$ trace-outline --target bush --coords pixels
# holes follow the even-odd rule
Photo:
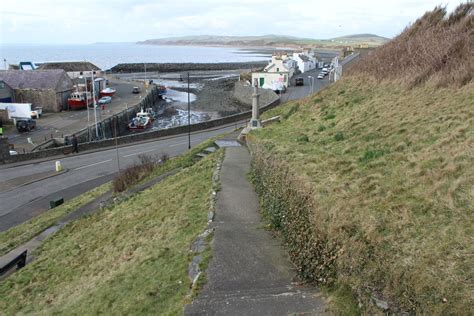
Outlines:
[[[151,156],[142,154],[138,156],[139,162],[125,169],[120,171],[119,175],[113,180],[113,186],[114,192],[122,192],[134,185],[146,177],[154,170],[156,166],[165,162],[168,158],[168,154],[162,154],[161,159]]]
[[[334,137],[336,141],[340,141],[344,140],[344,134],[341,132],[337,132]]]

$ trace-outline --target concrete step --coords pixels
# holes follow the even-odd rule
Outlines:
[[[318,291],[312,291],[304,288],[284,287],[276,287],[248,290],[224,291],[207,294],[202,294],[189,305],[185,309],[185,315],[285,315],[290,315],[294,314],[303,315],[327,315],[331,314],[325,309],[325,304]]]

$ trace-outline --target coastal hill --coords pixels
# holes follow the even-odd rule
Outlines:
[[[390,40],[381,36],[370,34],[357,34],[329,39],[322,40],[318,39],[302,38],[293,36],[279,35],[245,36],[220,36],[210,35],[188,36],[153,39],[137,42],[137,44],[156,45],[180,45],[203,46],[221,46],[244,47],[289,47],[310,45],[324,47],[340,47],[348,44],[353,45],[366,44],[370,46],[379,46]]]
[[[472,282],[474,278],[472,237],[474,201],[474,110],[473,21],[474,3],[468,1],[448,15],[445,8],[438,7],[417,20],[398,36],[352,65],[338,82],[307,98],[283,104],[263,114],[263,119],[280,116],[280,122],[252,132],[249,137],[253,152],[253,178],[264,215],[281,234],[297,271],[310,281],[335,288],[339,294],[347,293],[345,303],[353,300],[352,306],[363,306],[363,314],[391,314],[468,315],[473,310]],[[356,314],[344,309],[334,314]]]

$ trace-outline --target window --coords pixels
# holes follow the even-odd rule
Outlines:
[[[5,87],[5,85],[3,81],[0,81],[0,89],[4,89]]]

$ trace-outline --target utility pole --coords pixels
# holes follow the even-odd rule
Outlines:
[[[6,71],[7,69],[7,61],[5,57],[4,59],[4,67]]]
[[[119,154],[118,146],[117,135],[117,123],[118,117],[116,116],[114,116],[114,129],[115,145],[116,149],[117,161],[118,173],[120,173],[120,169]]]
[[[92,75],[92,82],[93,98],[94,112],[95,124],[96,140],[99,140],[99,136],[97,122],[97,112],[96,110],[97,106],[96,101],[95,84],[94,74],[93,71],[91,71]]]
[[[190,135],[191,131],[190,122],[190,81],[190,76],[188,71],[187,76],[188,90],[187,88],[188,96],[188,149],[191,149],[191,140]]]

